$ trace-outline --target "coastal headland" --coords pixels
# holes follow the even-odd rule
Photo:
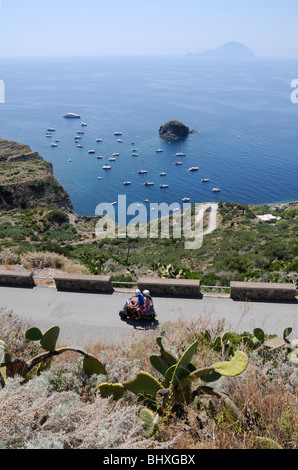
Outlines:
[[[0,139],[0,210],[3,211],[21,209],[29,209],[37,206],[63,210],[74,214],[73,206],[68,194],[62,186],[57,181],[53,173],[53,168],[51,163],[46,161],[36,152],[32,151],[28,145],[22,144],[17,142]]]

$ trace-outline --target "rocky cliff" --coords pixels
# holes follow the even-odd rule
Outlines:
[[[74,214],[73,207],[69,196],[62,186],[59,184],[53,174],[53,168],[51,163],[47,162],[36,152],[32,152],[29,146],[16,142],[0,139],[0,210],[24,209],[37,207],[52,208],[57,208]]]

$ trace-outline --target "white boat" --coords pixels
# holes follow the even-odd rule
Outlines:
[[[74,140],[80,140],[81,138],[81,136],[75,135],[74,138]]]
[[[135,148],[131,150],[133,151],[131,152],[137,152],[139,150]]]
[[[115,161],[117,160],[113,157],[112,157],[107,160],[109,161]]]
[[[79,144],[78,146],[77,144],[77,148],[83,148],[83,145]]]
[[[47,132],[46,137],[48,138],[52,138],[52,134],[48,134]]]
[[[222,190],[218,187],[216,187],[211,190],[214,192],[219,192]]]
[[[145,182],[144,185],[147,186],[154,186],[154,182]]]
[[[118,153],[113,153],[112,155],[113,157],[121,155]]]
[[[105,170],[107,170],[111,169],[111,166],[109,165],[103,165],[103,167],[101,167]]]
[[[77,134],[81,134],[81,135],[85,134],[84,131],[77,131]]]
[[[98,156],[95,158],[99,159],[103,159],[103,156]]]
[[[130,185],[132,183],[130,181],[126,181],[122,184],[126,185]]]
[[[139,169],[138,174],[146,174],[147,172],[147,170],[140,170]]]
[[[191,172],[194,171],[198,171],[199,169],[199,167],[192,167],[187,170],[187,171]]]
[[[186,198],[182,198],[182,202],[189,202],[190,200],[190,198],[184,197]]]
[[[178,154],[177,152],[175,156],[178,156],[176,157],[181,156],[186,156],[186,154],[182,152],[178,152]]]
[[[183,165],[183,163],[181,162],[175,162],[175,165],[179,166],[177,165]]]
[[[49,128],[48,127],[47,132],[55,132],[55,128]]]
[[[98,180],[102,180],[103,178],[104,177],[98,176]]]
[[[132,156],[137,157],[139,155],[136,153],[132,153]]]
[[[144,202],[149,203],[149,199],[145,199]]]
[[[88,153],[90,154],[94,154],[95,152],[95,150],[89,150]]]
[[[119,143],[122,143],[124,141],[120,139],[117,139],[118,144]]]
[[[208,182],[211,180],[208,178],[204,178],[200,181],[204,182]]]
[[[156,149],[156,151],[154,152],[159,153],[163,152],[163,149]]]
[[[113,202],[112,201],[111,205],[116,205],[117,203],[117,201]]]
[[[168,185],[167,184],[164,184],[160,185],[160,187],[161,189],[166,188],[168,188]]]
[[[71,159],[68,159],[68,162],[71,162]]]
[[[56,144],[57,143],[61,141],[59,139],[55,139]]]
[[[84,121],[83,123],[82,121],[81,126],[86,127],[87,125]]]
[[[51,147],[57,147],[57,144],[55,143],[51,143]]]
[[[95,142],[102,142],[104,140],[99,138],[95,140],[97,141]]]
[[[80,115],[73,113],[66,113],[66,114],[62,116],[65,118],[71,119],[80,118]]]
[[[160,176],[166,176],[168,174],[164,172],[162,172],[161,171]]]
[[[115,132],[114,133],[115,136],[119,136],[122,135],[122,132],[117,132],[119,131]]]

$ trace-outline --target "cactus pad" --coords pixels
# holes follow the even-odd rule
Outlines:
[[[114,397],[113,398],[114,400],[118,400],[118,399],[122,398],[125,392],[125,387],[121,384],[115,384],[103,383],[99,385],[98,385],[95,390],[99,392],[102,398]]]
[[[57,340],[60,332],[60,328],[57,326],[53,326],[44,333],[41,338],[40,343],[43,349],[47,351],[51,352],[55,351],[56,345]]]
[[[1,340],[0,341],[0,367],[4,367],[5,366],[11,361],[11,357],[8,351],[7,345]]]
[[[151,410],[147,408],[143,408],[141,411],[139,416],[141,421],[143,421],[144,425],[144,428],[146,432],[150,436],[152,436],[156,430],[158,421],[159,415],[155,413]]]
[[[235,354],[231,360],[231,361],[213,364],[212,368],[213,367],[215,371],[224,376],[232,377],[235,376],[240,375],[246,368],[248,364],[248,358],[246,354],[244,352],[240,351],[236,351]]]
[[[123,383],[124,387],[128,390],[138,395],[150,396],[155,397],[156,393],[163,388],[160,382],[148,373],[146,372],[139,372],[133,380]]]
[[[33,328],[28,329],[25,334],[25,338],[30,341],[37,341],[41,340],[43,335],[39,328],[35,327],[31,327]]]
[[[104,366],[99,360],[94,357],[90,355],[88,355],[84,357],[83,368],[86,374],[90,376],[95,375],[93,374],[100,375],[106,375],[106,371]]]
[[[184,376],[190,374],[189,373],[188,367],[192,358],[196,352],[198,345],[198,341],[195,341],[195,342],[191,344],[187,350],[184,353],[177,364],[173,373],[173,376],[171,382],[174,387],[175,388],[182,379],[186,377]],[[188,371],[188,374],[187,373],[186,371]]]

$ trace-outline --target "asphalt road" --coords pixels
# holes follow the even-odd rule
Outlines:
[[[106,344],[116,344],[124,339],[134,331],[139,331],[148,334],[166,322],[180,319],[189,320],[199,319],[204,325],[209,322],[209,327],[219,320],[225,319],[225,329],[241,332],[247,331],[251,333],[256,326],[264,329],[265,333],[282,335],[285,328],[292,327],[293,331],[291,338],[298,337],[298,302],[281,303],[257,302],[246,302],[234,301],[225,295],[208,294],[199,299],[191,298],[184,299],[156,297],[154,301],[157,313],[157,320],[155,324],[148,322],[138,323],[132,320],[122,321],[119,316],[119,311],[124,305],[131,292],[116,291],[112,294],[85,293],[71,292],[59,292],[55,288],[38,286],[32,289],[8,287],[0,287],[0,306],[13,311],[17,315],[43,330],[54,325],[59,325],[61,330],[60,343],[71,345],[87,345],[89,341],[100,341]]]

